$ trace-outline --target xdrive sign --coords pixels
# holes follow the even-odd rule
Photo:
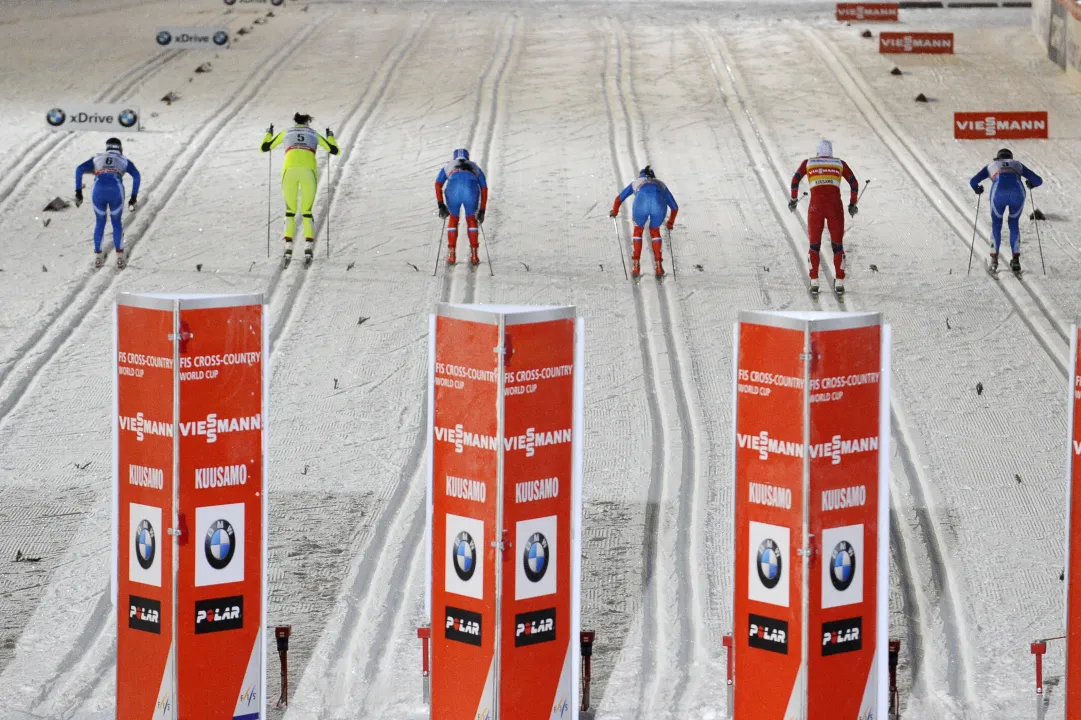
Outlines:
[[[1048,139],[1048,113],[1044,111],[1025,111],[1023,112],[957,112],[954,116],[954,139]]]
[[[227,29],[223,27],[170,27],[158,29],[155,36],[156,44],[161,47],[182,48],[206,48],[211,49],[228,48],[230,43],[230,35]]]
[[[107,130],[136,131],[140,129],[140,114],[138,108],[119,105],[64,105],[51,108],[44,113],[48,128],[59,130]]]

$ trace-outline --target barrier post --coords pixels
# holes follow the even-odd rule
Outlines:
[[[423,702],[430,705],[430,676],[429,653],[429,642],[431,635],[431,630],[429,626],[425,626],[417,629],[417,637],[421,639],[422,643],[422,688]]]
[[[889,711],[892,717],[899,718],[900,714],[899,709],[898,694],[896,678],[897,669],[901,644],[900,639],[890,639],[888,646],[889,688]]]
[[[727,667],[726,674],[727,696],[728,717],[732,718],[734,713],[733,700],[734,672],[733,651],[734,643],[732,634],[723,635],[722,643],[726,650],[726,663]]]
[[[275,629],[275,636],[281,667],[281,693],[275,707],[279,709],[288,707],[288,666],[287,657],[289,642],[289,638],[291,634],[291,626],[277,626]]]
[[[583,712],[590,709],[591,658],[593,650],[592,647],[595,640],[595,631],[582,631],[580,634],[580,648],[582,660],[582,672],[581,683],[582,687],[580,708]]]
[[[1035,656],[1036,672],[1036,714],[1037,720],[1043,720],[1044,716],[1043,689],[1043,677],[1042,658],[1046,651],[1046,641],[1038,641],[1031,644],[1031,652]]]

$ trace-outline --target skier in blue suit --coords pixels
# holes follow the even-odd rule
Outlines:
[[[100,268],[104,263],[104,256],[101,248],[107,216],[111,217],[114,249],[117,255],[117,267],[123,269],[126,265],[123,244],[122,214],[125,191],[123,177],[125,173],[132,176],[132,193],[128,205],[132,211],[136,207],[141,178],[134,164],[122,154],[122,144],[118,138],[109,138],[106,142],[106,151],[95,156],[78,166],[75,173],[75,203],[78,208],[83,202],[83,174],[94,173],[95,179],[92,194],[92,201],[96,215],[94,235],[95,267]]]
[[[1002,229],[1003,217],[1007,216],[1010,233],[1010,243],[1013,256],[1009,268],[1014,272],[1020,272],[1020,238],[1019,219],[1024,207],[1026,196],[1025,186],[1031,189],[1042,185],[1042,178],[1018,161],[1014,160],[1012,152],[1004,148],[999,150],[994,161],[975,175],[970,181],[970,185],[976,194],[982,194],[984,190],[981,184],[984,180],[991,179],[990,206],[991,204],[993,250],[991,254],[991,271],[997,271]]]
[[[640,274],[640,261],[643,230],[648,227],[650,233],[652,249],[655,262],[655,275],[659,279],[665,275],[662,263],[662,254],[660,228],[663,223],[669,230],[673,228],[678,211],[678,206],[672,194],[666,185],[657,178],[651,167],[647,166],[640,171],[640,176],[620,192],[614,202],[610,215],[613,219],[618,216],[621,204],[633,194],[635,198],[632,209],[634,228],[632,252],[632,275],[637,278]]]
[[[456,264],[456,246],[460,213],[464,210],[470,247],[470,261],[473,266],[479,265],[479,225],[484,222],[488,197],[488,189],[485,175],[481,167],[471,160],[467,149],[454,149],[452,162],[441,169],[435,182],[435,191],[440,218],[448,219],[446,231],[448,247],[447,265]]]

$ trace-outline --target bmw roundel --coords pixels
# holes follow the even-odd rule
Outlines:
[[[134,541],[135,545],[136,557],[140,567],[144,570],[150,569],[154,562],[156,551],[156,539],[155,530],[149,520],[144,519],[139,522],[137,527]]]
[[[778,545],[774,540],[767,538],[761,542],[757,551],[757,562],[758,576],[762,584],[768,589],[774,589],[780,581],[783,570],[783,559]]]
[[[528,580],[535,583],[540,581],[546,574],[549,564],[549,548],[548,541],[542,533],[536,532],[529,537],[523,552],[523,569]]]
[[[284,0],[270,0],[272,5],[276,6],[280,6],[283,4]]]
[[[227,32],[222,30],[223,31],[217,31],[213,36],[213,41],[215,45],[222,46],[226,45],[229,41],[229,37]]]
[[[454,568],[459,578],[463,581],[470,581],[476,569],[477,562],[475,542],[469,532],[461,531],[454,540],[452,551]]]
[[[849,542],[842,540],[833,549],[830,560],[830,578],[832,584],[837,590],[842,592],[848,589],[852,583],[857,569],[857,558],[854,548]]]
[[[133,109],[124,109],[119,113],[118,120],[119,124],[127,128],[133,127],[138,121],[138,115]]]
[[[212,523],[208,529],[204,543],[205,556],[209,565],[216,570],[221,570],[228,566],[232,559],[236,548],[235,532],[233,527],[226,519],[218,519]]]
[[[165,46],[171,43],[172,39],[171,33],[165,30],[163,30],[158,32],[156,36],[156,40],[159,45]]]
[[[224,0],[224,2],[227,6],[231,6],[235,4],[237,0]]]
[[[47,112],[47,122],[52,126],[56,127],[62,125],[66,120],[66,113],[60,108],[54,108]]]

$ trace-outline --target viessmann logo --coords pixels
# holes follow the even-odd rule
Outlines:
[[[954,50],[954,34],[946,32],[942,33],[906,33],[882,32],[880,36],[879,52],[883,54],[952,54]]]
[[[810,459],[829,458],[834,466],[841,463],[843,456],[851,454],[877,451],[879,447],[879,438],[875,436],[851,439],[846,439],[839,435],[834,435],[829,442],[812,444],[807,448]],[[802,443],[778,439],[770,436],[767,430],[754,435],[741,433],[737,437],[738,447],[756,452],[760,460],[766,460],[773,454],[799,458],[804,458],[804,447]]]
[[[1022,112],[958,112],[954,114],[954,139],[1048,139],[1048,113],[1044,111],[1024,111]]]
[[[895,3],[837,3],[836,8],[836,20],[841,21],[885,21],[896,22],[899,18],[899,5]]]

